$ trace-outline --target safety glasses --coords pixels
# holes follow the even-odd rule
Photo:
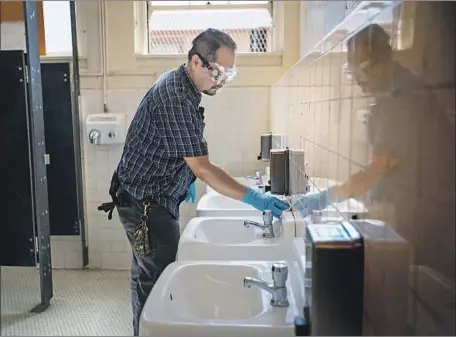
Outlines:
[[[201,59],[204,67],[209,71],[210,78],[215,84],[219,85],[227,83],[233,81],[237,74],[237,69],[234,67],[227,68],[220,65],[216,63],[209,63],[203,56],[198,53],[195,54]]]

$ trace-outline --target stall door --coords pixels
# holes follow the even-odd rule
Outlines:
[[[0,196],[0,266],[34,266],[36,262],[36,243],[34,230],[35,226],[33,194],[33,174],[31,166],[31,153],[29,137],[29,114],[26,82],[25,54],[21,51],[0,51],[0,81],[1,85],[0,96],[0,179],[1,183]]]
[[[70,63],[41,63],[44,126],[46,143],[46,150],[49,160],[47,167],[49,211],[51,235],[79,235],[80,231],[79,224],[76,173],[75,151],[73,134],[72,103],[70,79]]]

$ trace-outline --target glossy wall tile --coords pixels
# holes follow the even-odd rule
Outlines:
[[[376,221],[379,227],[372,236],[366,236],[365,285],[365,334],[386,335],[455,335],[455,329],[455,104],[455,42],[454,3],[429,1],[411,2],[394,1],[386,2],[365,1],[273,87],[271,104],[273,132],[286,134],[288,146],[304,148],[307,163],[306,172],[317,190],[329,187],[331,180],[344,185],[351,195],[367,207],[366,217]],[[337,201],[345,200],[347,196],[341,196]]]

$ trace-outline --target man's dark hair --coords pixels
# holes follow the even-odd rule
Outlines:
[[[367,47],[370,51],[383,54],[385,52],[391,50],[390,37],[386,31],[378,24],[370,24],[359,31],[347,40],[347,47],[349,52],[359,47]]]
[[[224,46],[234,52],[235,52],[237,47],[235,41],[227,34],[217,29],[209,28],[198,35],[192,42],[192,47],[188,54],[188,60],[191,60],[192,56],[198,53],[202,56],[209,62],[216,62],[216,54],[219,49]]]

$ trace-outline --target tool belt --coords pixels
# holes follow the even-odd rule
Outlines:
[[[103,211],[108,214],[108,219],[111,220],[113,211],[116,206],[119,205],[117,196],[117,192],[121,186],[118,177],[117,170],[115,170],[112,177],[110,186],[109,191],[109,195],[111,196],[112,202],[102,203],[98,208],[99,211]]]
[[[141,202],[143,206],[143,210],[140,219],[140,223],[136,227],[134,234],[133,242],[133,246],[139,255],[139,256],[144,257],[152,251],[148,236],[148,230],[147,223],[150,206],[152,202],[151,198],[147,198]],[[102,203],[98,208],[99,211],[103,211],[108,214],[108,219],[111,220],[114,208],[119,206],[119,201],[117,195],[118,190],[121,186],[120,182],[118,178],[117,169],[113,174],[110,186],[109,193],[113,202]]]

